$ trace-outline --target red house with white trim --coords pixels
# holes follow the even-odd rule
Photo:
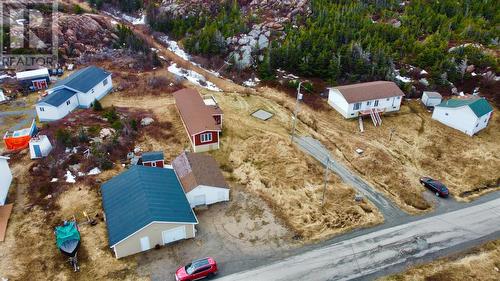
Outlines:
[[[202,152],[219,149],[220,143],[220,136],[222,131],[223,113],[222,111],[213,97],[202,98],[196,90],[186,88],[173,93],[176,105],[185,128],[188,134],[194,152]]]

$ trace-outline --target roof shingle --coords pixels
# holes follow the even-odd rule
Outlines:
[[[104,211],[106,215],[106,221],[108,232],[109,245],[113,246],[138,230],[152,222],[156,221],[163,222],[186,223],[196,224],[197,220],[193,212],[173,169],[163,169],[140,166],[132,166],[130,169],[113,178],[102,185],[101,190]]]
[[[218,164],[212,156],[197,153],[184,152],[176,158],[172,163],[172,165],[186,193],[190,192],[195,188],[200,185],[210,186],[224,188],[229,188],[219,168]]]
[[[394,82],[386,81],[377,81],[373,82],[361,83],[355,84],[336,87],[332,87],[333,89],[337,89],[342,95],[348,103],[353,103],[373,100],[394,97],[400,96],[404,96],[404,94],[398,86]]]
[[[88,66],[73,73],[66,78],[57,82],[54,87],[65,86],[83,93],[87,93],[90,90],[96,85],[101,82],[110,75],[110,73],[101,68],[94,66]]]
[[[207,106],[206,106],[202,98],[196,90],[186,88],[173,93],[176,104],[182,119],[190,136],[206,131],[220,131],[220,129],[212,115],[214,111]]]

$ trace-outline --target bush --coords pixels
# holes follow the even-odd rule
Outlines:
[[[96,99],[93,103],[93,105],[92,106],[94,111],[102,111],[103,109],[102,104]]]
[[[67,147],[71,146],[72,145],[72,141],[71,132],[68,131],[68,130],[61,128],[56,130],[55,136],[57,143],[61,144]]]
[[[130,122],[130,127],[135,131],[139,130],[138,129],[138,123],[136,119],[132,119]]]
[[[78,5],[74,5],[73,8],[73,12],[78,15],[81,14],[85,13],[85,11],[82,7]]]
[[[113,105],[111,108],[107,110],[103,113],[103,117],[105,117],[111,125],[112,124],[118,120],[118,115],[115,107]]]
[[[82,126],[79,130],[78,135],[78,139],[80,143],[85,143],[89,141],[89,137],[86,131]]]
[[[117,132],[121,130],[122,128],[123,130],[123,125],[121,121],[119,120],[114,121],[111,125],[111,127],[117,131]]]

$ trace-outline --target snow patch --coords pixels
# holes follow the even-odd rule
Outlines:
[[[72,173],[68,170],[65,175],[64,177],[66,178],[66,182],[69,183],[74,183],[76,182],[74,174],[73,176]]]
[[[202,75],[194,71],[178,67],[176,63],[174,63],[168,67],[168,71],[178,76],[184,77],[184,78],[193,83],[211,91],[222,92],[222,90],[215,85],[215,84],[211,82],[206,80],[206,78]]]
[[[57,182],[58,180],[58,178],[52,178],[50,182],[53,183],[53,182]]]
[[[97,175],[101,173],[101,170],[97,167],[96,167],[92,169],[86,174],[89,175]]]
[[[260,79],[256,78],[252,78],[248,80],[244,82],[243,81],[243,85],[247,87],[253,87],[257,86],[260,81]]]
[[[163,42],[168,46],[167,48],[178,56],[185,60],[190,61],[190,57],[183,49],[179,47],[178,43],[176,41],[170,40],[168,36],[164,35],[159,37],[159,40]]]
[[[409,77],[402,76],[398,74],[395,78],[400,81],[404,83],[411,83],[412,81],[413,80]]]

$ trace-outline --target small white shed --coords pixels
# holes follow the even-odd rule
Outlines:
[[[9,167],[7,160],[11,159],[8,157],[0,156],[0,206],[4,205],[6,201],[9,189],[12,179],[12,173]]]
[[[49,138],[45,135],[38,135],[40,136],[33,137],[30,141],[29,145],[30,151],[30,155],[31,159],[37,159],[45,157],[51,152],[52,148],[51,142],[50,142]]]
[[[442,99],[442,95],[437,92],[424,91],[422,97],[422,102],[425,106],[429,107],[433,107],[441,103]]]

